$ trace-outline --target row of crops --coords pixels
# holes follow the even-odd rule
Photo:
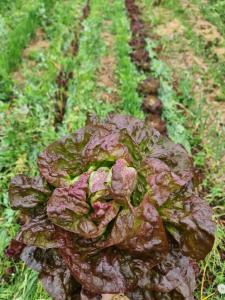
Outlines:
[[[146,118],[150,124],[167,133],[174,142],[182,144],[193,157],[200,175],[202,193],[214,209],[214,218],[217,223],[216,241],[212,252],[201,266],[200,277],[196,297],[202,300],[213,294],[213,299],[223,299],[216,290],[218,284],[223,283],[224,264],[221,259],[224,254],[223,205],[223,168],[218,166],[218,161],[222,160],[224,148],[223,133],[216,123],[212,123],[209,128],[206,122],[207,116],[200,105],[196,108],[194,96],[191,96],[190,84],[182,79],[179,91],[175,89],[171,70],[161,59],[164,49],[160,45],[161,40],[152,34],[155,20],[149,18],[154,7],[155,1],[147,0],[133,1],[109,0],[69,0],[65,1],[51,0],[26,1],[22,0],[0,2],[0,33],[1,37],[0,58],[0,173],[1,188],[0,203],[0,257],[1,261],[0,270],[1,281],[0,292],[0,299],[33,300],[50,299],[39,282],[37,273],[25,267],[24,263],[6,259],[5,251],[11,239],[17,232],[22,222],[18,214],[10,208],[8,197],[8,186],[11,179],[20,172],[34,177],[38,173],[36,162],[37,155],[51,142],[84,126],[88,113],[94,113],[100,117],[104,117],[110,112],[120,112],[142,119]],[[105,101],[102,96],[105,92],[112,94],[111,89],[99,83],[100,67],[107,70],[108,66],[103,64],[106,56],[114,56],[114,68],[116,101]],[[154,87],[160,82],[160,91],[147,91],[143,88],[148,82],[149,75],[154,78]],[[132,11],[133,2],[139,5],[139,13]],[[109,36],[114,41],[111,45],[106,42],[105,36]],[[220,71],[215,71],[215,77],[221,82]],[[209,66],[216,67],[217,63],[213,61]],[[207,142],[201,143],[207,134]],[[153,101],[150,106],[146,99]],[[210,160],[210,164],[206,166],[206,160]],[[188,98],[189,102],[184,101]]]

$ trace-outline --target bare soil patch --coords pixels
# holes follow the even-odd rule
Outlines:
[[[163,25],[159,25],[157,28],[157,34],[161,36],[167,36],[169,38],[173,39],[175,34],[183,34],[184,30],[184,28],[180,22],[179,20],[175,19],[168,22],[166,28],[163,23]]]
[[[115,74],[116,60],[114,50],[114,38],[110,31],[109,30],[105,30],[101,32],[101,37],[104,41],[107,47],[107,55],[103,56],[100,61],[100,64],[97,75],[98,81],[98,85],[101,89],[101,91],[99,97],[103,101],[111,103],[116,102],[120,99],[119,98],[116,87],[117,86],[117,82]],[[105,29],[110,27],[112,22],[108,20],[104,21],[104,25]]]
[[[221,111],[223,111],[224,102],[217,103],[217,99],[221,92],[219,86],[211,79],[211,75],[208,68],[207,64],[202,57],[196,56],[192,50],[189,45],[189,41],[185,38],[184,33],[184,29],[181,23],[177,20],[173,20],[173,17],[170,11],[166,11],[167,18],[167,22],[164,21],[163,24],[160,24],[154,28],[155,32],[162,38],[169,41],[166,45],[165,51],[161,52],[158,57],[163,61],[173,70],[173,74],[174,82],[179,82],[180,78],[182,78],[183,74],[187,71],[191,73],[193,77],[193,84],[192,89],[194,97],[198,100],[206,98],[207,102],[216,107],[221,106]],[[162,11],[158,10],[158,13],[160,13],[159,18],[160,18]],[[163,12],[165,14],[165,8]]]
[[[49,44],[50,44],[48,40],[46,40],[44,31],[40,28],[38,28],[35,34],[35,35],[34,39],[32,39],[28,46],[23,50],[21,58],[23,63],[28,69],[32,71],[36,65],[37,64],[35,60],[31,58],[33,53],[38,53],[49,48]],[[23,86],[25,79],[24,73],[23,72],[21,66],[16,70],[16,71],[12,73],[12,78],[18,86]]]
[[[102,296],[102,300],[128,300],[130,299],[122,294],[115,295],[109,294],[105,294],[103,295]]]
[[[217,55],[218,59],[225,61],[224,50],[225,43],[224,39],[218,30],[217,27],[208,21],[204,19],[198,7],[189,1],[185,0],[186,1],[181,1],[181,4],[184,9],[190,11],[189,17],[189,21],[192,26],[192,28],[196,35],[203,38],[206,44],[206,47],[209,47],[214,54]],[[220,55],[222,51],[223,55]]]
[[[29,58],[31,54],[35,52],[39,52],[41,51],[49,48],[49,42],[50,41],[46,40],[44,31],[40,28],[38,28],[36,32],[35,37],[30,43],[27,48],[23,51],[23,58]]]

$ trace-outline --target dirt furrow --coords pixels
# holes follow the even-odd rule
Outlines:
[[[117,90],[117,82],[115,74],[116,63],[116,59],[114,51],[114,45],[115,43],[113,34],[110,32],[110,28],[112,25],[112,21],[110,20],[105,20],[103,24],[103,28],[104,28],[101,34],[101,39],[105,42],[106,46],[106,53],[100,60],[100,64],[97,75],[98,81],[97,85],[100,91],[99,95],[98,96],[99,99],[106,102],[113,103],[118,102],[119,98]]]
[[[46,39],[44,30],[42,28],[38,28],[35,34],[35,36],[30,42],[28,46],[23,50],[22,55],[22,65],[24,65],[28,66],[28,70],[32,71],[37,64],[37,61],[32,57],[35,53],[39,53],[43,51],[46,51],[49,47],[49,41]],[[24,67],[20,67],[20,68],[13,72],[11,78],[12,76],[12,79],[18,87],[24,87],[25,82],[25,78],[22,70],[23,68]]]
[[[132,33],[132,37],[130,43],[132,50],[130,55],[133,62],[136,65],[137,69],[145,74],[147,78],[139,84],[138,91],[141,97],[143,97],[142,110],[147,114],[146,119],[147,122],[161,133],[166,135],[166,127],[165,123],[161,118],[163,106],[158,96],[158,92],[160,85],[159,81],[155,79],[150,76],[150,69],[151,61],[147,50],[146,49],[146,40],[149,36],[150,27],[145,24],[142,19],[141,12],[138,6],[136,5],[135,0],[125,0],[127,10],[130,21],[130,25]]]

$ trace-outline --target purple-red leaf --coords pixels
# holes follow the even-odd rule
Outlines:
[[[161,210],[164,221],[168,224],[168,230],[179,244],[183,253],[197,260],[204,259],[207,254],[211,250],[214,243],[215,228],[215,224],[212,220],[212,211],[208,205],[202,200],[194,195],[183,200],[183,202],[176,199],[173,200],[175,204],[171,203],[166,207]]]
[[[26,247],[21,254],[21,258],[26,264],[28,266],[34,270],[40,272],[39,277],[44,287],[50,296],[55,300],[71,300],[80,299],[80,293],[81,287],[71,275],[70,271],[65,265],[61,257],[57,253],[54,249],[46,250],[35,247]]]
[[[55,227],[45,216],[41,215],[29,221],[27,224],[23,225],[19,233],[16,238],[19,242],[23,243],[30,246],[36,246],[44,249],[55,248],[58,246],[58,242],[55,238]]]
[[[23,250],[26,245],[25,244],[14,239],[12,239],[9,245],[5,251],[5,255],[9,258],[15,260],[19,260],[21,254]]]
[[[19,175],[15,177],[14,177],[11,182],[9,188],[9,196],[11,207],[15,209],[23,209],[25,210],[32,209],[42,204],[46,203],[49,196],[50,196],[51,192],[49,188],[44,182],[41,177],[39,177],[31,178],[23,175]]]
[[[87,238],[94,238],[102,234],[105,230],[108,223],[114,219],[117,214],[119,209],[114,202],[105,206],[100,208],[98,204],[94,204],[93,209],[95,210],[91,214],[91,205],[87,201],[88,184],[89,174],[85,172],[71,187],[59,188],[56,189],[51,197],[48,202],[47,209],[48,217],[54,224],[59,226],[67,230],[80,235]],[[98,222],[96,222],[96,217],[98,217]]]
[[[40,273],[39,277],[50,296],[56,300],[99,300],[102,294],[111,294],[123,292],[132,300],[193,300],[197,271],[195,260],[203,259],[213,247],[215,226],[212,220],[211,208],[198,196],[192,161],[182,146],[175,144],[142,121],[130,116],[109,114],[105,121],[90,116],[85,127],[49,145],[39,156],[38,165],[41,177],[31,178],[21,175],[16,176],[10,184],[9,191],[11,206],[15,209],[20,209],[24,217],[22,226],[16,238],[6,251],[7,256],[17,258],[21,255],[26,264]]]
[[[118,159],[115,164],[112,168],[112,182],[111,187],[113,196],[119,203],[124,204],[130,206],[130,197],[135,188],[137,181],[137,172],[133,167],[129,167],[127,163],[124,159]]]

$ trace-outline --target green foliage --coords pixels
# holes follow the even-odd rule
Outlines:
[[[154,76],[160,80],[160,87],[159,96],[163,104],[163,117],[166,121],[168,132],[169,135],[174,142],[182,144],[190,154],[191,150],[189,138],[189,134],[184,124],[185,123],[185,119],[183,115],[177,108],[177,103],[180,103],[176,93],[173,88],[172,76],[171,71],[166,64],[161,61],[157,59],[154,49],[156,47],[156,43],[151,40],[147,40],[147,48],[149,55],[151,59],[151,69]]]
[[[129,44],[130,38],[130,26],[125,11],[125,6],[124,1],[117,0],[113,2],[110,15],[112,19],[113,23],[113,32],[115,35],[115,49],[117,61],[116,72],[119,84],[119,91],[122,101],[121,106],[121,110],[123,110],[130,114],[143,119],[143,114],[140,108],[141,104],[141,100],[136,91],[139,82],[141,78],[141,74],[138,73],[135,67],[131,61],[129,55],[131,51]]]
[[[0,14],[5,14],[3,15],[8,14],[6,15],[13,13],[13,11],[17,10],[21,7],[24,2],[24,0],[15,0],[13,1],[9,0],[5,0],[0,2]]]
[[[20,13],[18,13],[18,8],[19,7],[15,6],[13,12],[5,16],[0,14],[0,34],[1,38],[0,47],[1,45],[0,54],[0,88],[6,92],[0,94],[0,100],[6,100],[9,95],[7,88],[10,82],[9,73],[16,68],[21,59],[22,51],[27,44],[34,35],[37,27],[41,25],[41,20],[46,19],[51,9],[56,2],[53,0],[39,0],[37,1],[29,1],[25,3],[21,3],[22,7]]]
[[[208,20],[217,27],[220,32],[223,36],[225,39],[225,25],[224,21],[225,15],[224,16],[225,6],[225,1],[223,0],[209,0],[207,3],[207,5],[201,1],[192,0],[194,3],[200,7],[203,14],[206,18]]]
[[[113,109],[112,105],[100,101],[96,101],[95,95],[97,76],[97,72],[101,56],[103,56],[105,52],[105,45],[101,37],[101,33],[103,26],[103,22],[104,18],[107,18],[107,10],[108,2],[101,0],[92,2],[90,15],[83,23],[83,31],[79,40],[79,51],[73,62],[73,67],[75,71],[75,76],[70,82],[69,86],[67,106],[64,122],[63,132],[70,132],[83,126],[86,119],[86,115],[88,112],[95,113],[100,116],[104,116]]]

